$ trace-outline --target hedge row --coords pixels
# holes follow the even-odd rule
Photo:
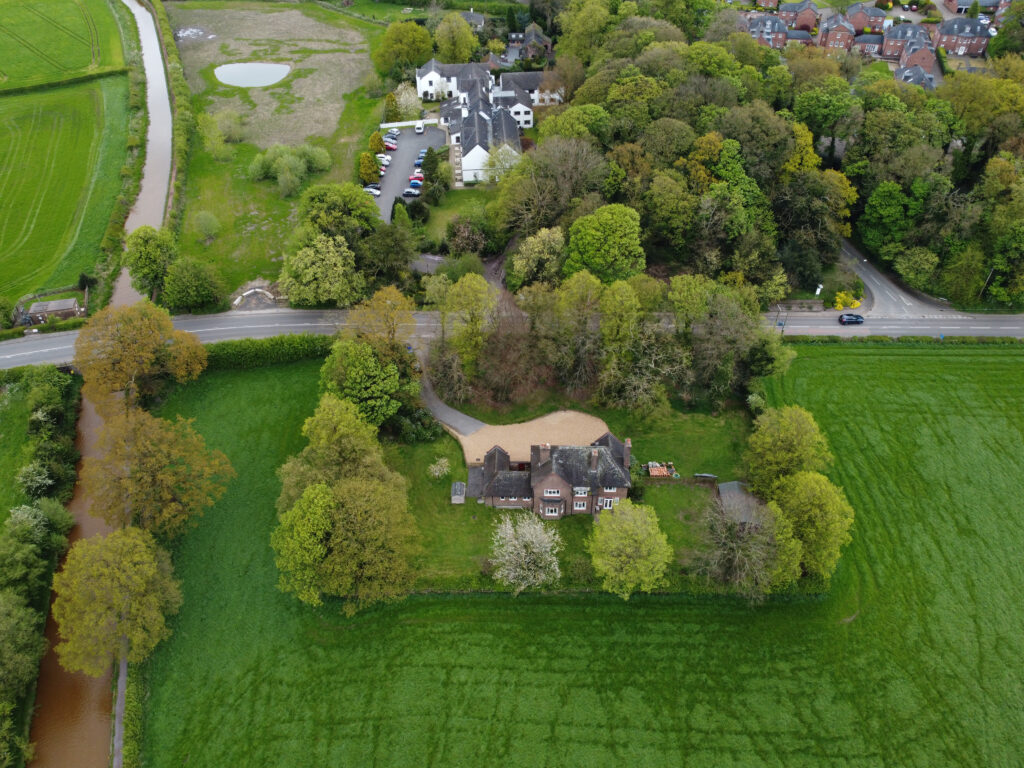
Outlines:
[[[263,339],[246,339],[218,342],[205,345],[208,355],[207,370],[232,369],[247,369],[314,358],[327,358],[334,340],[333,336],[303,333],[276,336]]]
[[[191,93],[185,78],[178,50],[174,40],[173,29],[169,20],[162,0],[152,0],[151,8],[157,23],[170,89],[171,105],[173,116],[172,159],[172,173],[173,185],[169,207],[167,213],[166,224],[173,229],[177,229],[182,213],[184,175],[191,137],[195,127],[195,118],[191,106]],[[142,1],[149,5],[149,0]]]
[[[80,328],[88,322],[88,318],[71,318],[63,321],[48,322],[34,327],[41,333],[50,333],[75,330]],[[3,330],[0,330],[0,341],[4,341],[19,338],[25,335],[26,328],[22,326]]]
[[[120,67],[108,67],[90,72],[32,85],[15,86],[8,88],[0,88],[0,95],[6,96],[16,94],[59,88],[109,76],[127,73],[129,68],[122,66]]]
[[[806,335],[788,335],[784,337],[785,343],[797,345],[856,344],[922,344],[945,345],[1006,345],[1010,346],[1024,344],[1024,338],[1004,336],[946,336],[942,338],[930,336],[902,336],[896,337],[881,335],[857,336],[846,337],[835,335],[816,336]]]
[[[132,664],[129,668],[126,692],[124,714],[124,733],[122,749],[123,768],[140,768],[142,763],[141,756],[143,729],[143,707],[146,691],[142,670]]]

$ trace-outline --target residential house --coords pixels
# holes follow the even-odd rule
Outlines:
[[[848,7],[845,15],[847,19],[858,33],[863,32],[875,34],[882,33],[886,16],[885,12],[873,5],[860,2]]]
[[[761,8],[768,9],[775,9],[779,6],[778,0],[756,0],[756,5]]]
[[[530,72],[504,72],[500,75],[498,89],[499,95],[511,92],[517,87],[523,92],[529,96],[533,105],[550,105],[562,103],[563,98],[561,90],[548,90],[543,83],[547,73],[543,71],[532,71]]]
[[[904,67],[898,68],[895,72],[895,78],[897,81],[921,86],[927,90],[934,90],[935,86],[934,75],[920,66],[916,65],[909,67]]]
[[[508,53],[511,54],[514,50],[516,54],[513,60],[546,57],[550,57],[553,51],[551,38],[546,36],[540,26],[535,22],[531,22],[523,32],[509,32],[508,37]]]
[[[482,31],[486,22],[486,17],[482,14],[474,12],[472,6],[469,11],[464,11],[460,13],[462,17],[470,26],[474,32],[478,32]]]
[[[27,314],[32,324],[45,323],[49,318],[65,319],[84,316],[85,310],[79,306],[77,298],[71,298],[47,301],[38,301],[31,304]]]
[[[867,55],[876,55],[880,53],[883,43],[883,36],[878,34],[861,34],[854,38],[853,46],[861,51],[861,53]]]
[[[786,36],[787,40],[787,43],[798,43],[803,45],[812,46],[814,45],[814,39],[809,31],[801,29],[789,29]]]
[[[936,48],[942,47],[950,54],[958,55],[979,56],[984,55],[989,39],[989,35],[986,26],[976,19],[960,17],[943,21],[937,26],[933,34],[933,42]]]
[[[503,164],[514,164],[522,154],[519,132],[519,125],[509,109],[492,103],[491,92],[476,84],[469,91],[441,104],[441,124],[447,128],[451,143],[460,145],[462,180],[467,181],[488,181],[491,168],[491,156],[497,153],[504,155]]]
[[[533,126],[534,121],[533,102],[530,96],[514,81],[501,82],[491,90],[493,106],[507,108],[520,128],[524,130]]]
[[[900,68],[906,68],[918,66],[929,73],[933,72],[937,61],[934,47],[929,39],[912,39],[906,43],[898,61]]]
[[[555,519],[570,515],[597,514],[602,510],[611,509],[626,497],[631,484],[630,478],[631,444],[629,438],[623,443],[608,432],[588,446],[554,446],[550,444],[532,445],[529,462],[512,462],[508,453],[496,445],[485,454],[483,467],[470,467],[468,495],[475,495],[488,505],[499,508],[528,509],[545,518]]]
[[[896,60],[900,58],[908,41],[913,40],[922,40],[930,43],[930,36],[925,28],[917,24],[899,24],[891,27],[884,32],[882,50],[880,55],[884,58]]]
[[[798,2],[783,3],[779,5],[778,18],[791,28],[805,30],[809,32],[817,27],[821,16],[818,6],[811,0],[802,0]]]
[[[776,16],[764,14],[754,14],[749,17],[747,23],[748,32],[752,38],[760,44],[777,49],[783,49],[787,43],[787,29],[785,24]]]
[[[840,50],[849,51],[853,44],[856,34],[855,28],[842,14],[834,14],[822,22],[819,29],[818,46],[833,52]]]
[[[486,66],[482,63],[444,64],[432,59],[416,70],[416,90],[424,100],[438,100],[454,97],[457,93],[469,91],[473,81],[479,81],[489,88],[493,85],[493,78]]]

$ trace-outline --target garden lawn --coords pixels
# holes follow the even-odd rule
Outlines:
[[[0,0],[0,49],[3,53],[0,63],[0,91],[57,82],[120,68],[124,63],[119,29],[107,0]]]
[[[13,300],[36,290],[75,284],[81,272],[91,272],[100,254],[99,248],[121,186],[120,172],[126,158],[127,126],[127,79],[119,74],[72,86],[0,97],[0,296]]]
[[[743,766],[850,767],[1014,766],[1024,750],[1024,690],[1019,665],[1024,652],[1019,485],[1024,472],[1024,353],[1009,348],[892,348],[844,346],[803,348],[786,377],[767,386],[774,404],[798,403],[813,410],[839,457],[832,476],[845,487],[858,517],[830,592],[820,599],[778,600],[754,608],[729,598],[635,597],[627,603],[602,594],[421,596],[345,620],[335,605],[312,611],[278,592],[269,538],[278,487],[272,470],[303,443],[297,429],[315,404],[316,362],[253,371],[213,373],[173,393],[162,412],[192,416],[211,444],[228,452],[240,475],[223,498],[183,540],[174,557],[186,598],[171,638],[159,647],[147,668],[145,759],[147,766],[472,765],[533,766]],[[408,458],[423,472],[435,449]]]
[[[496,197],[497,190],[493,188],[474,188],[454,189],[449,191],[440,205],[430,207],[430,217],[425,226],[426,233],[430,239],[437,243],[444,239],[448,222],[457,215],[470,216],[482,213],[486,204]]]

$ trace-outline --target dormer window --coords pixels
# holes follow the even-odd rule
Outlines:
[[[556,488],[557,489],[544,489],[543,494],[545,498],[560,498],[560,490]]]
[[[617,487],[604,487],[603,490],[606,493],[614,493],[617,491]]]

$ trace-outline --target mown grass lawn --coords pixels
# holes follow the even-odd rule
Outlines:
[[[425,225],[425,231],[428,237],[435,242],[440,242],[445,237],[447,224],[457,215],[470,216],[483,213],[484,208],[496,195],[496,189],[487,187],[475,188],[454,189],[449,191],[440,205],[430,207],[430,218]]]
[[[1024,352],[1010,349],[803,347],[787,376],[768,385],[773,403],[798,403],[812,409],[837,453],[834,478],[846,488],[858,518],[830,592],[820,599],[777,600],[755,608],[731,599],[661,596],[623,601],[603,594],[422,596],[345,621],[335,605],[311,611],[279,593],[268,539],[277,487],[272,470],[302,443],[298,427],[315,405],[317,363],[208,375],[171,395],[162,411],[192,416],[211,444],[228,452],[240,475],[217,506],[185,537],[174,556],[186,599],[171,636],[149,662],[145,755],[147,766],[472,765],[532,766],[854,766],[1014,766],[1024,750],[1024,693],[1019,660],[1024,653],[1019,485],[1024,472]],[[434,447],[409,462],[433,459]]]
[[[110,76],[77,85],[0,97],[0,189],[5,190],[0,199],[0,296],[13,300],[43,287],[60,287],[77,282],[80,271],[91,271],[100,253],[99,246],[121,187],[120,171],[126,157],[127,127],[127,79],[123,76]]]

